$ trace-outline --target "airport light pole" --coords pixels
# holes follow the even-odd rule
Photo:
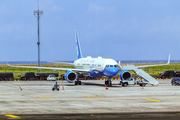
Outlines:
[[[38,49],[38,67],[40,67],[40,17],[43,15],[43,11],[40,11],[39,8],[39,0],[37,0],[37,9],[39,10],[35,11],[34,10],[34,14],[37,18],[37,22],[38,28],[37,32],[38,34],[38,43],[37,41]],[[40,70],[41,69],[38,69],[38,73]]]

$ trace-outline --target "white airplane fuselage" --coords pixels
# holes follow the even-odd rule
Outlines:
[[[78,69],[86,69],[90,70],[90,76],[110,76],[108,77],[116,76],[118,74],[119,70],[119,69],[118,65],[116,61],[112,59],[106,59],[101,57],[95,58],[88,57],[86,58],[81,58],[74,61],[75,68]]]

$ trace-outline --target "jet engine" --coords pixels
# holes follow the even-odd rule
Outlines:
[[[75,82],[73,81],[77,80],[78,75],[76,74],[78,73],[71,71],[69,71],[65,73],[64,76],[66,81],[70,83]]]
[[[130,78],[131,78],[131,73],[129,71],[125,70],[126,71],[121,71],[119,76],[120,76],[121,81],[122,80],[126,80]]]

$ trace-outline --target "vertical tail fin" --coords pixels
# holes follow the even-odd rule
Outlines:
[[[80,47],[80,43],[79,43],[77,31],[75,29],[75,36],[76,42],[77,54],[78,59],[82,58],[81,48]]]

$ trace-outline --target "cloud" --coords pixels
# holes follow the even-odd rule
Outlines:
[[[115,8],[114,7],[100,6],[97,5],[93,3],[90,3],[88,7],[89,14],[90,13],[91,13],[95,14],[93,13],[97,14],[101,14],[106,13],[104,14],[109,13],[107,14],[111,13],[114,13],[115,12]]]

